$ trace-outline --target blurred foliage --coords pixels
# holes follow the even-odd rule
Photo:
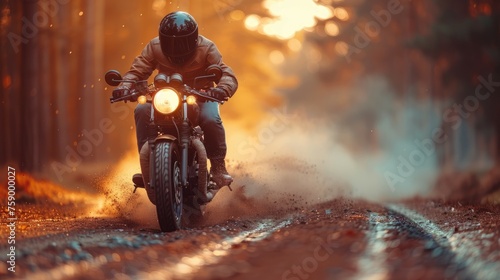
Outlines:
[[[442,77],[447,84],[457,81],[462,83],[464,89],[470,89],[474,76],[500,72],[500,6],[498,1],[466,1],[439,0],[433,2],[436,13],[435,20],[431,25],[428,34],[419,34],[410,42],[410,46],[415,47],[434,60],[446,60],[448,67]]]
[[[496,82],[500,81],[500,2],[491,0],[434,0],[431,1],[435,15],[434,20],[425,34],[418,34],[410,41],[409,46],[418,49],[442,67],[439,77],[443,84],[443,89],[453,89],[453,99],[460,104],[469,96],[473,96],[480,82],[479,77]],[[497,134],[500,132],[500,113],[498,109],[500,102],[500,96],[496,88],[486,102],[482,102],[480,111],[473,124],[484,132],[488,126],[493,126]],[[496,155],[497,163],[500,159],[500,148],[497,142]]]
[[[437,127],[450,125],[443,116],[455,104],[462,104],[466,97],[473,96],[478,85],[480,76],[488,80],[491,73],[493,81],[500,81],[500,2],[488,0],[442,0],[402,1],[374,0],[370,1],[323,1],[335,8],[341,7],[349,12],[349,20],[334,18],[321,21],[315,28],[314,32],[306,32],[306,41],[321,54],[315,66],[302,72],[300,85],[289,95],[294,104],[317,108],[312,113],[322,115],[327,111],[335,125],[342,125],[341,136],[352,134],[347,142],[366,146],[366,138],[375,147],[385,144],[384,135],[375,135],[377,124],[386,119],[390,120],[392,132],[383,131],[393,139],[405,139],[403,143],[409,144],[417,137],[423,137]],[[449,130],[449,140],[438,148],[442,163],[459,164],[461,157],[466,155],[468,164],[485,152],[500,161],[499,143],[495,140],[500,130],[500,114],[497,108],[500,101],[497,89],[486,102],[481,103],[478,110],[459,120],[465,125]],[[401,13],[391,13],[384,23],[376,15],[388,15],[390,2],[401,6]],[[332,22],[339,27],[339,33],[329,37],[326,28]],[[306,75],[312,70],[318,75]]]

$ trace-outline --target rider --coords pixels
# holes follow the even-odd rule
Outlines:
[[[222,76],[217,86],[209,90],[205,94],[222,101],[227,101],[237,90],[238,82],[231,68],[222,61],[222,56],[213,42],[198,33],[198,24],[190,14],[180,11],[167,14],[159,24],[159,36],[152,39],[145,47],[140,55],[136,57],[129,71],[124,75],[123,80],[146,80],[156,68],[159,73],[167,74],[180,73],[183,77],[184,82],[192,87],[194,77],[203,75],[208,65],[217,64],[222,68]],[[220,187],[227,185],[233,180],[228,173],[225,166],[226,147],[225,132],[219,112],[219,103],[210,101],[198,101],[200,111],[199,124],[204,132],[205,145],[211,165],[210,171],[214,182]],[[147,104],[138,104],[134,113],[135,117],[137,141],[139,152],[148,139],[148,126],[151,114],[151,106]],[[113,96],[117,97],[127,95],[132,84],[124,82],[113,91]]]

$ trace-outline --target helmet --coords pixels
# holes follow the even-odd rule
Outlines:
[[[162,20],[159,27],[159,37],[162,53],[172,61],[173,63],[180,64],[186,61],[193,55],[197,45],[198,37],[198,25],[194,18],[189,13],[178,11],[166,15]]]

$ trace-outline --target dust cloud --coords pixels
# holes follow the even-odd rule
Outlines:
[[[362,198],[372,201],[380,202],[427,194],[433,183],[437,173],[435,152],[425,153],[415,141],[420,142],[430,137],[432,129],[439,126],[439,117],[430,116],[428,104],[416,102],[403,103],[393,95],[381,78],[370,78],[365,80],[360,80],[357,87],[342,88],[326,93],[330,95],[345,95],[346,90],[352,99],[349,110],[340,111],[337,115],[327,109],[315,110],[315,107],[328,106],[321,103],[321,97],[308,93],[317,102],[295,106],[289,105],[279,109],[271,110],[254,131],[241,131],[236,123],[226,123],[231,172],[235,177],[235,186],[245,186],[245,194],[249,197],[260,200],[264,199],[286,204],[289,197],[300,198],[292,202],[298,206],[317,204],[340,197]],[[411,163],[415,153],[423,155],[417,165]],[[400,168],[407,172],[401,175]],[[405,165],[405,161],[410,161],[409,166]]]
[[[97,206],[89,212],[88,216],[117,216],[133,222],[143,226],[158,227],[156,213],[154,205],[150,203],[144,190],[140,189],[133,193],[134,187],[131,179],[133,174],[140,172],[139,160],[139,156],[136,151],[132,150],[124,156],[116,166],[116,168],[105,178],[98,182],[98,187],[103,194]]]

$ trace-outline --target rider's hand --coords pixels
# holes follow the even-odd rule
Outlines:
[[[216,87],[207,91],[207,95],[220,101],[228,101],[229,97],[225,90]]]
[[[112,94],[113,98],[118,98],[129,95],[130,94],[130,90],[127,88],[117,88],[113,90]]]

